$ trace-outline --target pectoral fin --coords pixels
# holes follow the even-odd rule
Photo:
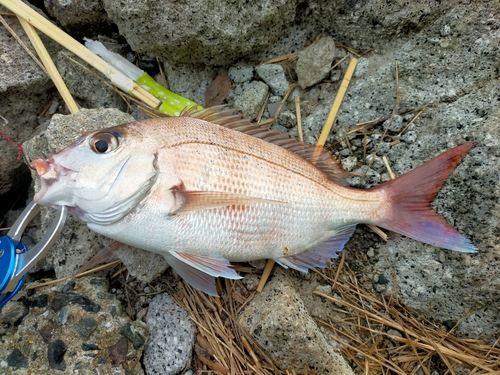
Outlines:
[[[200,191],[188,191],[174,190],[175,197],[180,200],[179,208],[174,213],[188,212],[191,211],[224,207],[235,205],[245,205],[266,202],[281,203],[283,202],[253,197],[237,194],[220,192]]]
[[[215,286],[215,278],[220,276],[231,279],[241,279],[242,277],[237,274],[235,270],[231,268],[231,264],[228,260],[219,255],[203,256],[171,251],[165,255],[165,259],[174,270],[187,282],[196,289],[200,290],[209,295],[218,296]]]
[[[307,272],[309,268],[317,267],[321,268],[325,268],[330,260],[338,257],[338,253],[342,250],[345,244],[354,232],[356,225],[350,225],[337,230],[336,230],[334,234],[307,250],[299,254],[291,256],[278,258],[274,260],[285,268],[289,267],[302,272]]]

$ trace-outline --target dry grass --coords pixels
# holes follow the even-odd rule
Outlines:
[[[332,329],[332,338],[341,344],[343,354],[365,373],[396,374],[415,374],[420,370],[429,375],[435,370],[440,374],[457,374],[459,370],[467,369],[473,374],[489,374],[500,371],[500,348],[497,341],[493,346],[484,344],[478,340],[459,338],[453,334],[460,322],[450,331],[424,317],[416,311],[400,303],[391,296],[384,297],[372,294],[359,285],[357,278],[349,268],[345,267],[338,278],[330,269],[315,272],[331,283],[340,298],[314,292],[319,296],[332,301],[332,312],[336,313],[329,316],[327,320],[319,320],[319,324]]]
[[[331,339],[339,343],[343,354],[357,372],[368,374],[414,374],[421,373],[429,375],[437,373],[455,375],[465,370],[474,375],[500,373],[500,348],[497,341],[494,345],[488,345],[476,340],[457,337],[454,333],[459,324],[449,331],[441,325],[427,319],[416,311],[403,305],[391,296],[376,295],[362,287],[342,256],[338,269],[313,270],[316,274],[331,285],[337,296],[314,292],[317,296],[332,301],[331,313],[326,319],[318,320],[318,325],[331,329]],[[223,292],[224,298],[209,297],[180,280],[177,291],[171,291],[178,303],[186,309],[198,328],[197,342],[195,348],[195,364],[197,373],[236,374],[315,374],[311,369],[281,369],[266,352],[238,323],[238,314],[252,299],[255,292],[249,292],[240,281],[219,280],[218,289]]]

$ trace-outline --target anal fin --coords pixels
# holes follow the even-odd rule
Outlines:
[[[338,253],[342,250],[344,246],[354,232],[356,225],[349,225],[336,230],[335,233],[309,249],[296,255],[274,259],[276,262],[285,267],[289,267],[302,272],[307,272],[309,268],[319,267],[320,268],[325,268],[330,260],[338,257]]]
[[[204,256],[170,251],[164,255],[166,260],[173,269],[187,282],[196,289],[212,296],[218,296],[215,285],[215,278],[220,276],[231,279],[241,279],[242,277],[235,272],[228,260],[218,255]]]

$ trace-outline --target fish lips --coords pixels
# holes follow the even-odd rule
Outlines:
[[[68,200],[68,194],[63,181],[71,174],[77,172],[54,162],[54,159],[51,156],[48,160],[38,159],[32,161],[31,168],[34,169],[40,178],[40,190],[34,195],[34,200],[37,204],[55,207],[58,206],[73,206],[73,202]]]

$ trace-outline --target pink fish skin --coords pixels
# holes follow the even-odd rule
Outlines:
[[[195,287],[216,296],[214,277],[240,278],[229,262],[272,258],[282,265],[306,272],[310,267],[323,267],[341,251],[359,223],[373,224],[435,246],[462,252],[475,252],[475,247],[431,209],[430,204],[447,178],[471,148],[470,142],[447,151],[401,177],[366,190],[345,187],[345,173],[323,149],[316,155],[312,147],[250,124],[226,113],[205,112],[197,118],[184,117],[147,120],[118,126],[84,135],[74,143],[45,161],[39,159],[32,162],[41,179],[41,189],[34,198],[40,204],[54,206],[65,205],[94,231],[129,245],[164,255],[167,261],[179,274]]]

